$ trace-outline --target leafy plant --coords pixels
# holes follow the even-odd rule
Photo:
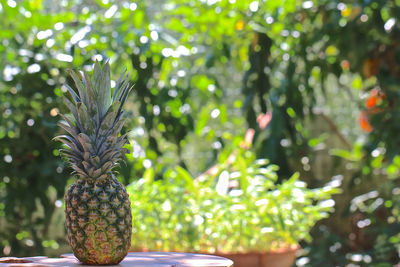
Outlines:
[[[309,189],[304,182],[300,181],[297,173],[281,183],[277,183],[277,165],[268,165],[268,160],[255,160],[255,156],[251,152],[239,149],[234,162],[230,163],[221,163],[221,171],[204,179],[194,179],[187,171],[180,167],[165,172],[163,179],[154,181],[154,172],[151,168],[147,170],[143,178],[130,184],[127,189],[131,196],[133,219],[133,247],[137,249],[185,251],[229,252],[263,251],[295,246],[302,240],[310,241],[311,237],[309,233],[317,221],[326,218],[334,205],[331,195],[340,192],[337,187],[340,183],[334,181],[321,188]]]
[[[387,181],[379,184],[371,190],[357,196],[352,199],[348,212],[354,213],[353,220],[354,227],[352,232],[353,242],[344,245],[350,247],[350,261],[357,263],[361,262],[375,266],[378,264],[384,264],[381,266],[391,266],[399,261],[400,243],[400,199],[398,196],[400,193],[399,181],[400,161],[400,156],[395,156],[392,161],[388,161],[387,156],[384,155],[385,149],[381,146],[374,150],[370,155],[364,148],[362,143],[357,143],[351,151],[345,150],[336,150],[332,151],[334,155],[341,158],[354,165],[354,176],[349,186],[354,186],[358,179],[366,180],[378,177]],[[360,258],[358,255],[364,255]]]

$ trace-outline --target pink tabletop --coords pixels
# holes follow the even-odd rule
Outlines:
[[[127,266],[134,267],[188,267],[229,267],[234,264],[231,260],[221,257],[211,255],[173,252],[130,252],[126,257],[119,265],[113,265],[123,267]],[[28,266],[33,267],[70,266],[82,266],[76,258],[71,254],[64,254],[59,258],[36,257],[16,258],[0,258],[0,267],[6,266],[13,267],[21,267]],[[15,259],[13,261],[9,259]]]

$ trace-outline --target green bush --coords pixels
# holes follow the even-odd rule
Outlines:
[[[338,193],[340,182],[334,181],[321,188],[308,189],[305,183],[299,180],[299,175],[295,174],[289,179],[277,184],[278,177],[276,173],[278,167],[274,165],[269,165],[267,160],[254,160],[252,153],[240,150],[233,164],[226,167],[222,167],[217,175],[208,177],[203,182],[198,179],[193,179],[189,173],[180,167],[165,172],[163,179],[154,181],[154,173],[151,168],[147,170],[143,178],[130,184],[127,188],[132,202],[133,226],[133,233],[132,242],[134,249],[181,251],[225,252],[265,251],[295,246],[302,240],[311,241],[310,231],[317,221],[327,217],[333,206],[332,194]]]

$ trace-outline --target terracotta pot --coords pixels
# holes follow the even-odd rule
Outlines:
[[[224,257],[230,259],[234,261],[233,267],[291,267],[295,261],[296,257],[296,252],[300,247],[296,247],[294,248],[289,248],[284,250],[265,252],[236,253],[227,253],[215,254],[215,255]]]

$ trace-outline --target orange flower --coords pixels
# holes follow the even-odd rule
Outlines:
[[[343,60],[341,63],[341,65],[342,69],[347,71],[348,69],[349,71],[350,66],[350,62],[347,60]]]
[[[368,97],[365,103],[366,106],[369,114],[373,114],[377,113],[381,110],[375,106],[381,104],[382,100],[386,98],[386,94],[383,92],[379,91],[379,89],[375,88],[370,91],[370,97]]]
[[[363,110],[360,114],[359,119],[359,123],[362,130],[368,133],[370,133],[373,129],[373,128],[369,122],[368,120],[368,116],[366,112],[364,111]]]
[[[374,108],[378,101],[378,98],[376,96],[372,96],[368,98],[367,97],[366,103],[366,107],[369,109]]]

